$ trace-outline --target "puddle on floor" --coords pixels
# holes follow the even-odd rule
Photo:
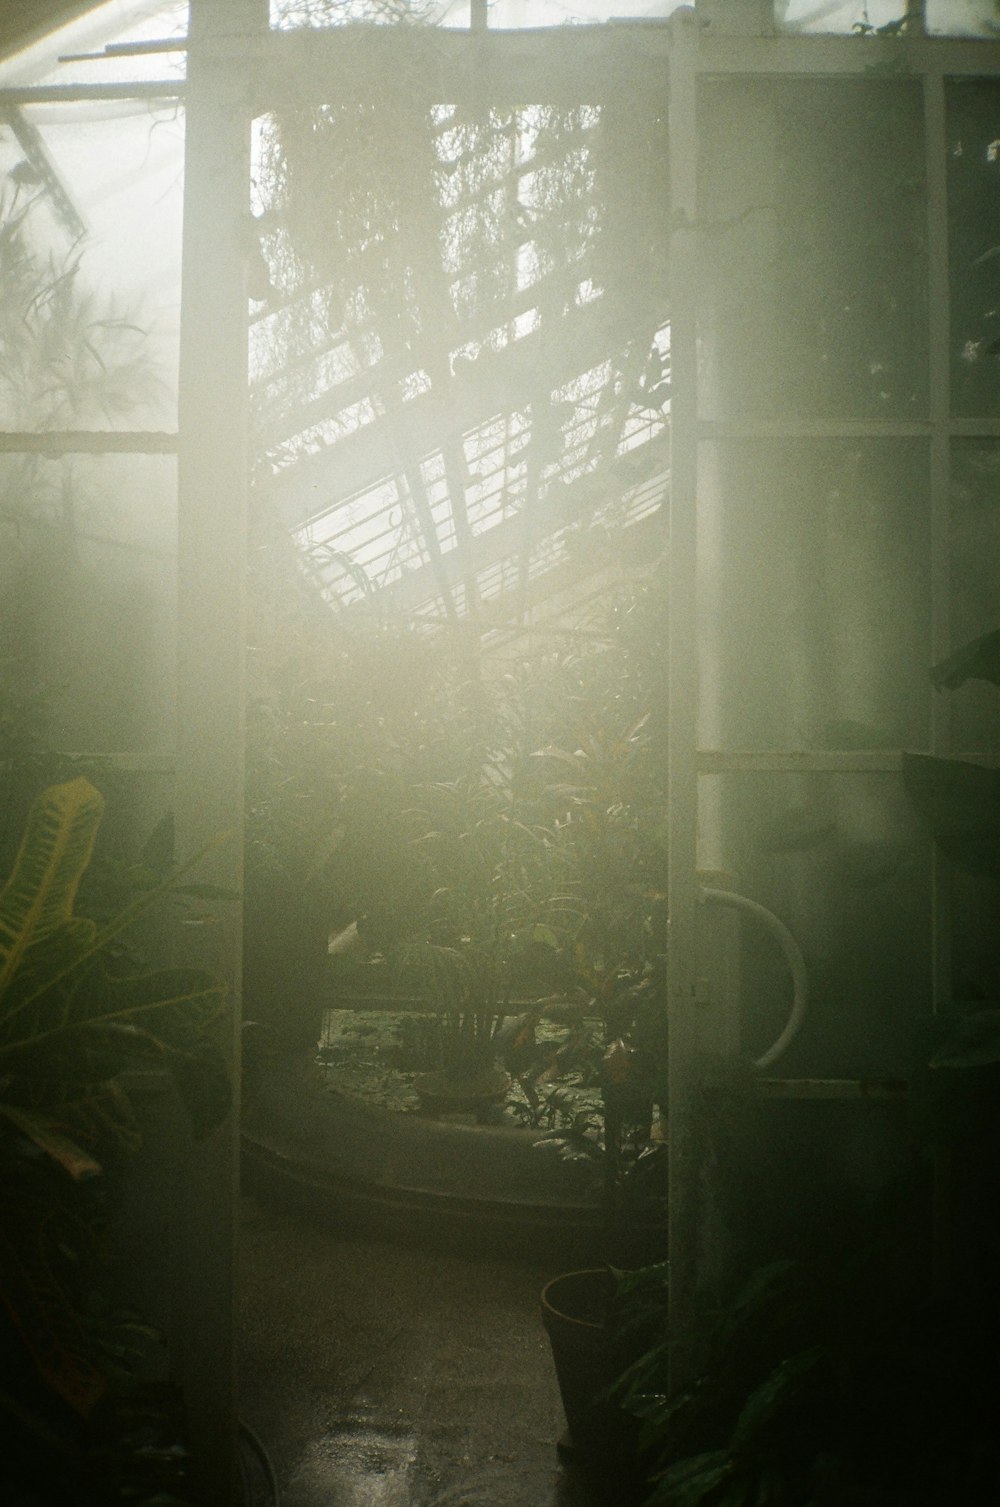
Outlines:
[[[442,1439],[424,1433],[353,1421],[329,1432],[309,1445],[289,1479],[284,1498],[289,1507],[541,1507],[542,1503],[582,1504],[590,1499],[571,1492],[565,1496],[554,1479],[556,1462],[553,1457],[551,1473],[527,1466],[519,1471],[510,1461],[497,1459],[498,1469],[462,1457],[460,1450],[442,1449]]]
[[[417,1453],[417,1439],[414,1434],[370,1426],[349,1424],[323,1436],[309,1445],[288,1486],[288,1496],[292,1501],[334,1507],[413,1507],[413,1474]]]

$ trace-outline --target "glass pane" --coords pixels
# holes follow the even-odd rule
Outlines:
[[[670,360],[666,264],[669,195],[663,100],[643,90],[604,103],[495,105],[482,98],[441,99],[427,88],[377,96],[361,73],[335,105],[278,112],[258,124],[254,171],[267,275],[251,331],[253,407],[261,480],[299,535],[328,597],[341,605],[378,590],[401,608],[441,616],[488,613],[494,626],[538,600],[540,580],[562,566],[566,587],[628,553],[638,525],[660,507],[666,488]]]
[[[765,81],[737,78],[706,83],[699,96],[699,221],[704,293],[701,315],[704,358],[700,399],[703,416],[720,419],[791,416],[883,419],[920,416],[926,412],[926,301],[921,90],[917,80],[828,79]]]
[[[273,28],[288,30],[304,27],[328,27],[354,23],[401,24],[438,21],[455,8],[446,0],[270,0],[270,23]]]
[[[173,42],[186,36],[188,4],[183,0],[109,0],[62,26],[45,29],[40,15],[22,24],[20,29],[39,38],[0,62],[0,86],[50,84],[101,84],[184,78],[186,58],[184,51],[142,50],[153,44]],[[20,6],[21,11],[42,11],[44,7]]]
[[[385,23],[400,22],[404,23],[423,22],[449,28],[464,28],[471,24],[473,6],[469,0],[271,0],[271,25],[284,29],[305,26],[339,25],[355,21]],[[623,15],[623,6],[615,0],[488,0],[487,23],[490,28],[500,30],[533,29],[572,24],[602,23]],[[662,18],[670,15],[685,0],[630,0],[624,11],[628,19]]]
[[[621,0],[489,0],[489,26],[496,29],[516,29],[567,24],[598,23],[621,17],[630,19],[663,18],[675,11],[684,0],[630,0],[624,5]]]
[[[982,37],[995,40],[1000,32],[1000,12],[995,0],[925,0],[927,29],[933,34]]]
[[[901,440],[799,441],[718,444],[703,447],[698,539],[702,654],[701,746],[737,749],[925,747],[930,690],[927,678],[929,631],[929,523],[925,449],[922,443]]]
[[[906,0],[775,0],[775,20],[778,30],[799,33],[848,33],[869,29],[874,30],[900,20],[906,13]]]
[[[799,1037],[775,1066],[775,1072],[789,1076],[901,1076],[909,1072],[917,1024],[930,1013],[930,896],[929,845],[896,775],[802,775],[743,773],[701,777],[703,805],[715,813],[716,827],[706,859],[736,875],[733,887],[766,907],[788,926],[806,961],[810,994],[807,1017]],[[751,918],[741,925],[741,1001],[743,1049],[757,1057],[779,1037],[790,1012],[792,994],[788,965],[769,930]]]
[[[957,442],[953,455],[951,523],[951,643],[954,650],[1000,627],[1000,441]],[[971,678],[964,685],[939,693],[948,696],[952,720],[952,746],[959,752],[987,752],[1000,750],[1000,692],[995,685]]]
[[[0,427],[26,430],[175,428],[184,122],[177,106],[125,101],[33,106],[8,110],[0,144],[0,204],[4,210],[0,259]]]
[[[10,707],[20,707],[27,718],[26,735],[40,737],[42,749],[107,753],[163,752],[173,747],[176,566],[176,467],[172,456],[76,456],[53,460],[34,455],[8,453],[0,456],[0,672],[6,682],[4,734],[10,733]]]
[[[1000,82],[993,80],[953,80],[948,87],[948,184],[951,287],[953,411],[958,416],[996,415],[1000,410],[1000,302],[997,293],[1000,264]]]

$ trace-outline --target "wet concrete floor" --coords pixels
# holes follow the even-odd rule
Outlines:
[[[244,1204],[241,1268],[241,1414],[270,1452],[286,1507],[596,1507],[587,1483],[559,1461],[555,1443],[565,1425],[539,1306],[539,1291],[554,1270],[347,1236],[323,1225],[247,1198]]]

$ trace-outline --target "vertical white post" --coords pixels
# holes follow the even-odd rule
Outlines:
[[[951,475],[951,349],[947,182],[947,141],[945,79],[935,71],[924,78],[928,296],[929,417],[931,422],[929,459],[931,624],[929,654],[935,663],[951,651],[950,607],[951,587],[950,497]],[[934,911],[932,935],[935,1001],[950,992],[949,879],[947,861],[934,849]],[[950,698],[933,690],[930,708],[930,745],[933,752],[944,757],[951,752]]]
[[[178,853],[185,857],[218,833],[229,836],[200,875],[239,894],[243,877],[244,654],[248,467],[246,250],[249,226],[249,151],[251,108],[246,67],[238,62],[239,42],[268,24],[266,0],[191,0],[186,128],[179,412],[179,530],[177,816]],[[238,1197],[241,927],[239,904],[222,907],[215,925],[207,928],[199,961],[222,973],[231,987],[220,1039],[232,1072],[236,1100],[230,1118],[205,1143],[190,1147],[175,1215],[176,1250],[170,1343],[173,1372],[185,1390],[199,1498],[222,1507],[239,1502],[235,1341],[235,1258]]]
[[[671,168],[671,349],[672,383],[669,560],[669,700],[668,771],[669,833],[667,987],[668,991],[670,1167],[669,1219],[671,1387],[684,1383],[693,1364],[696,1318],[694,1310],[699,1160],[695,1119],[698,1047],[695,995],[697,926],[696,915],[697,784],[696,745],[698,691],[696,609],[696,509],[698,466],[697,251],[697,188],[696,73],[699,19],[686,7],[672,16],[669,70],[669,133]]]
[[[930,657],[936,663],[951,651],[951,557],[950,497],[951,479],[951,339],[947,178],[947,107],[945,78],[935,71],[924,76],[924,97],[928,302],[928,405],[931,424],[929,465],[930,533]],[[951,927],[952,877],[949,862],[934,843],[931,855],[931,980],[933,1009],[951,997]],[[949,1151],[940,1149],[934,1155],[931,1225],[931,1266],[934,1279],[943,1285],[951,1278],[952,1173]],[[936,755],[945,756],[951,752],[950,700],[933,690],[930,711],[930,747]]]

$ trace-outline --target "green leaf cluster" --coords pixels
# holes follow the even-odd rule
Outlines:
[[[111,1328],[92,1311],[98,1271],[104,1261],[106,1220],[102,1197],[92,1187],[110,1158],[137,1145],[140,1135],[125,1070],[150,1068],[170,1074],[197,1135],[205,1135],[229,1110],[229,1087],[223,1061],[207,1030],[223,1006],[223,985],[203,971],[183,967],[123,974],[114,941],[160,893],[150,890],[104,924],[75,913],[77,893],[91,859],[105,804],[100,792],[83,777],[44,790],[32,808],[10,875],[0,892],[0,1173],[6,1212],[0,1228],[0,1298],[42,1378],[68,1406],[87,1415],[105,1388],[115,1349]]]

